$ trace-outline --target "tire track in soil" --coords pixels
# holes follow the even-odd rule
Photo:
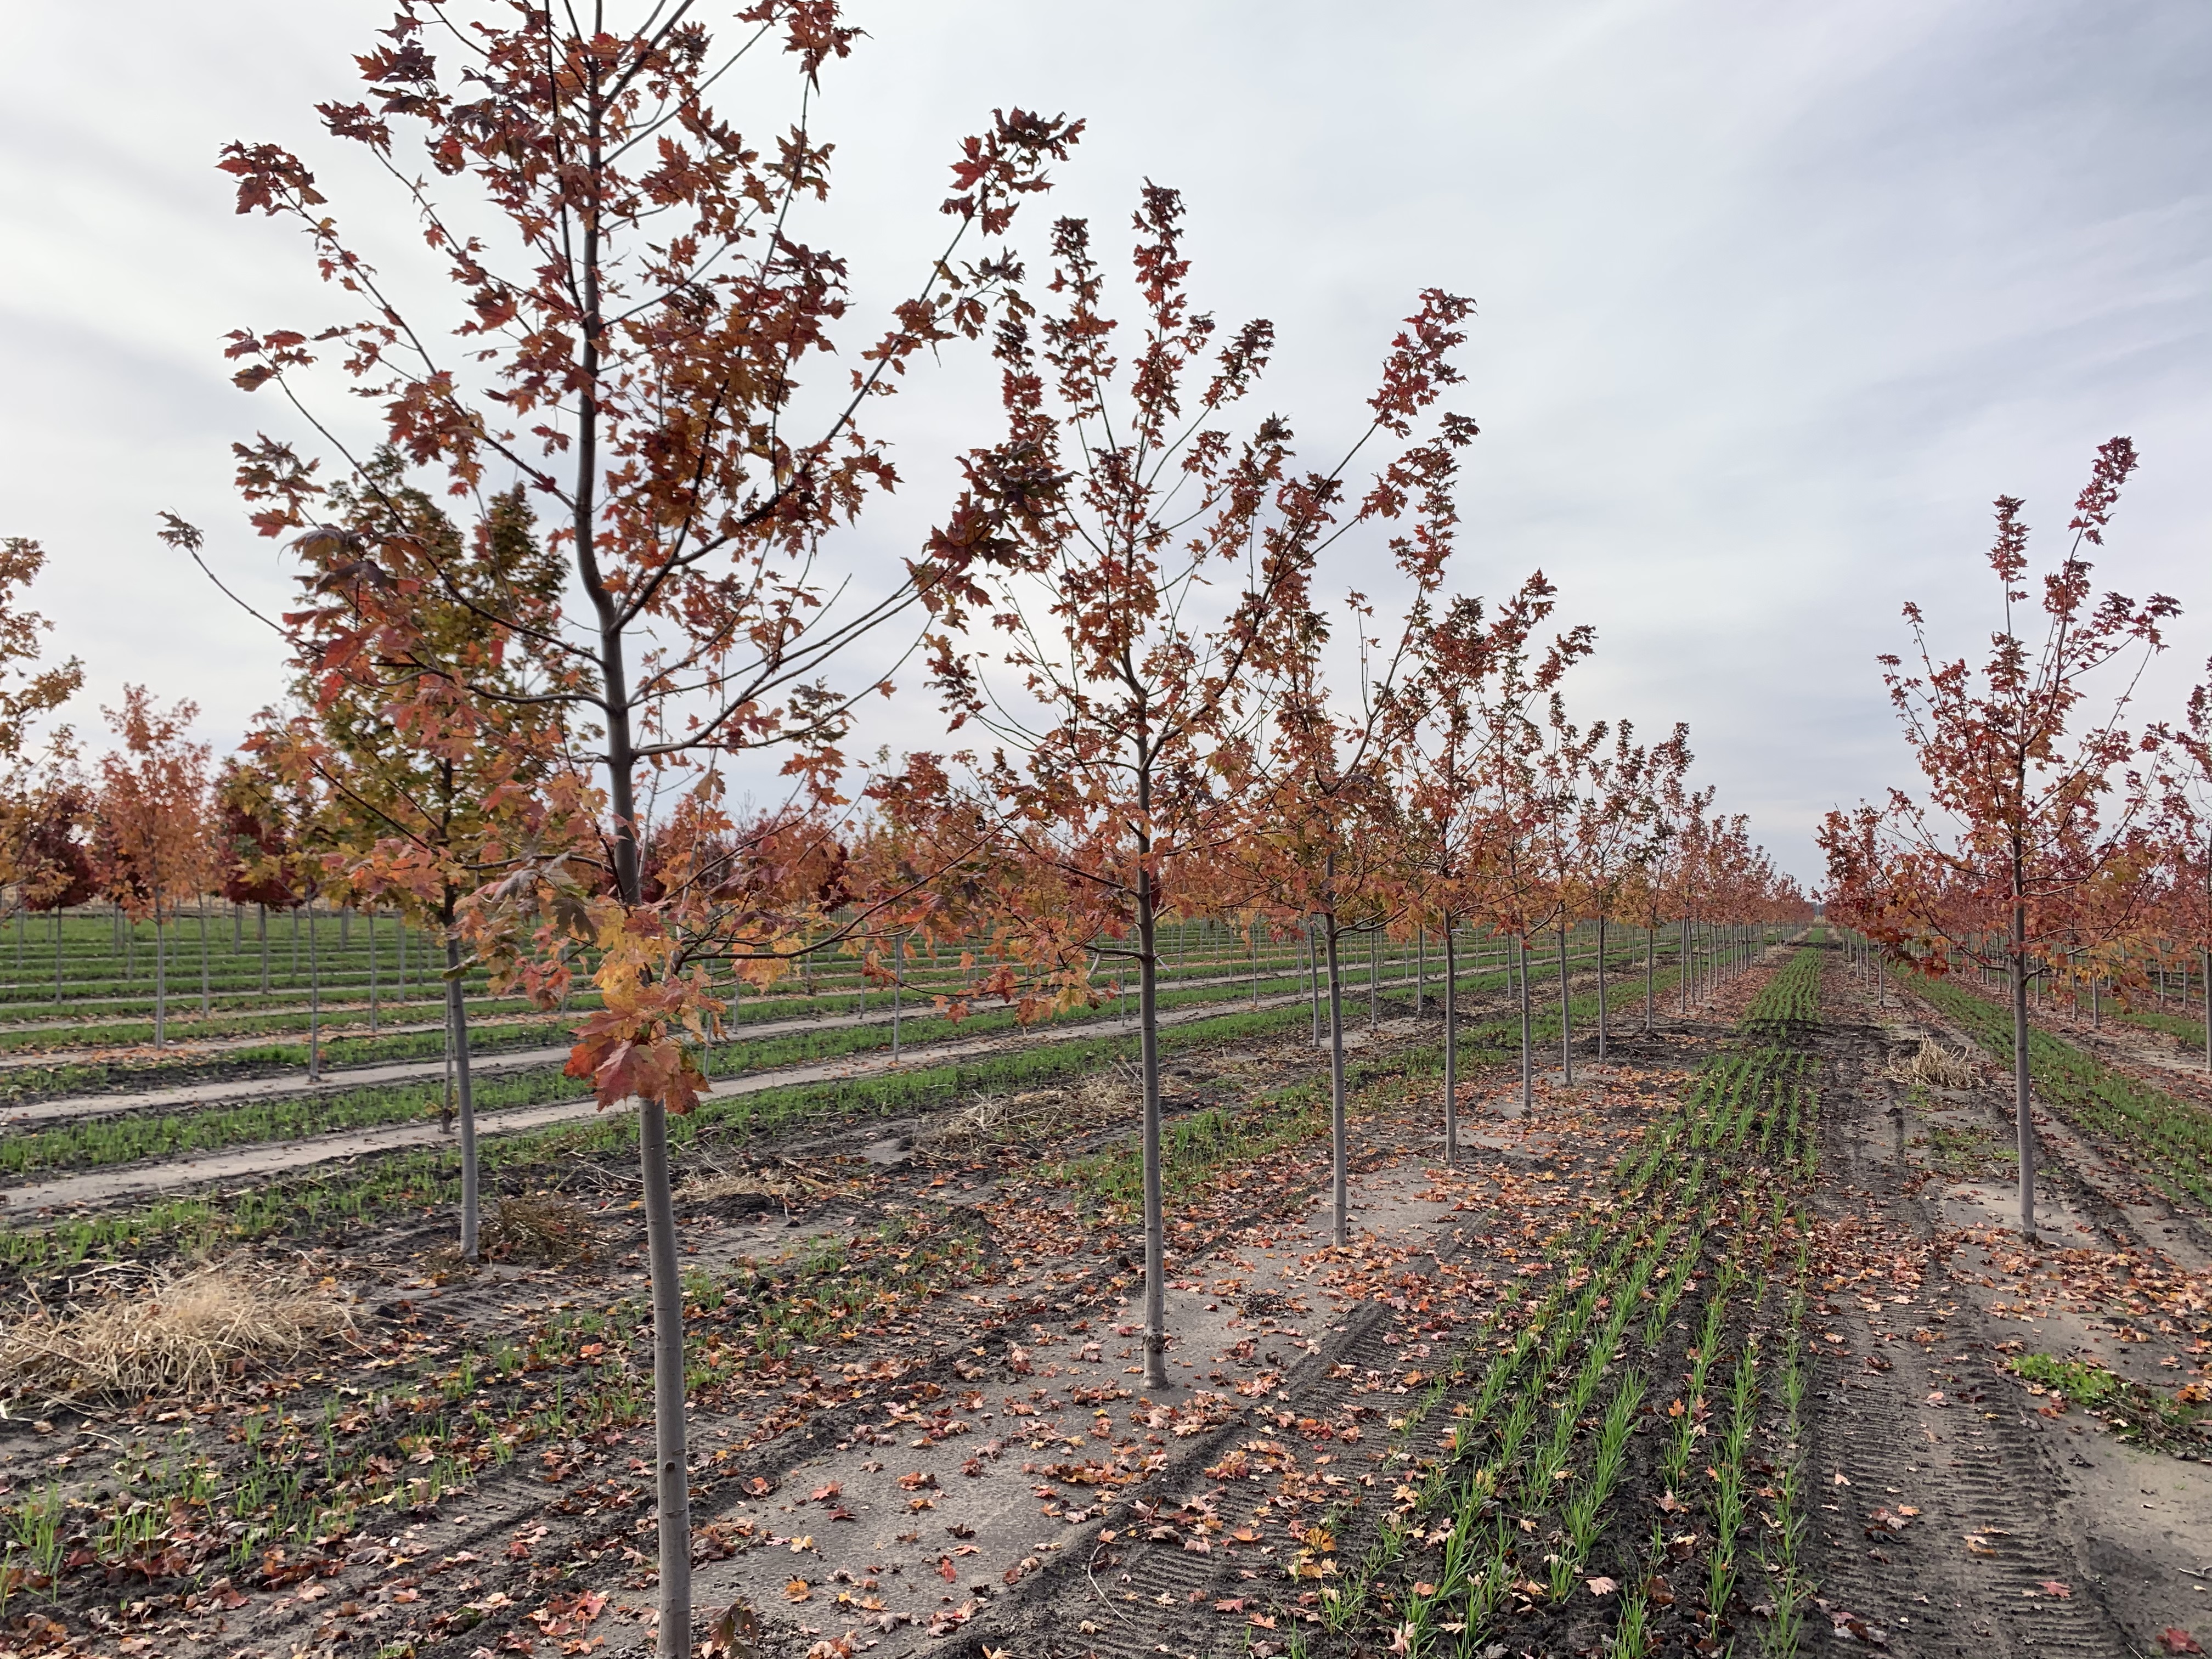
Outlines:
[[[1884,1635],[1893,1655],[2044,1659],[2075,1654],[2108,1659],[2131,1650],[2071,1538],[2056,1522],[2063,1491],[2011,1387],[1992,1376],[1997,1390],[1956,1380],[1966,1353],[2004,1340],[1938,1259],[1931,1261],[1911,1305],[1913,1318],[1942,1316],[1936,1343],[1881,1341],[1870,1321],[1846,1310],[1850,1291],[1822,1286],[1817,1300],[1835,1306],[1825,1321],[1850,1336],[1841,1352],[1816,1341],[1829,1363],[1813,1391],[1808,1463],[1811,1522],[1807,1544],[1817,1593],[1838,1620],[1853,1614]],[[1822,1033],[1822,1173],[1815,1209],[1823,1220],[1856,1212],[1922,1240],[1933,1233],[1935,1217],[1917,1194],[1899,1190],[1899,1170],[1883,1148],[1896,1136],[1905,1090],[1881,1077],[1888,1047],[1881,1028],[1829,1017]],[[1905,1505],[1922,1511],[1896,1534],[1872,1520],[1872,1510]],[[1812,1641],[1836,1652],[1861,1647],[1847,1635],[1828,1641],[1817,1612],[1807,1622]],[[1887,1371],[1866,1370],[1861,1355],[1887,1358]],[[2042,1590],[2050,1580],[2069,1586],[2066,1597]]]

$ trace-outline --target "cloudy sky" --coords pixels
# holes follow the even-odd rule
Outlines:
[[[1601,640],[1574,694],[1583,713],[1691,723],[1704,777],[1802,874],[1816,873],[1808,830],[1826,807],[1881,789],[1905,767],[1871,659],[1902,643],[1899,605],[1917,598],[1956,650],[1972,649],[1995,619],[1982,554],[1992,495],[2022,495],[2050,551],[2097,442],[2126,433],[2144,457],[2100,568],[2124,592],[2172,592],[2190,611],[2149,684],[2153,704],[2176,702],[2212,647],[2212,10],[2197,0],[1866,0],[1783,7],[1741,0],[1334,4],[1219,0],[859,0],[868,42],[827,75],[817,125],[837,141],[837,199],[808,229],[852,258],[867,331],[937,244],[945,159],[996,105],[1078,112],[1091,124],[1051,209],[1092,216],[1110,243],[1147,177],[1186,192],[1198,298],[1227,320],[1269,316],[1283,342],[1267,397],[1320,454],[1353,427],[1392,323],[1431,284],[1476,298],[1462,404],[1485,428],[1468,463],[1460,587],[1496,593],[1540,566]],[[229,387],[219,346],[232,326],[311,325],[337,315],[286,232],[233,216],[214,154],[230,137],[276,138],[307,153],[346,216],[405,263],[409,222],[371,181],[317,154],[313,103],[343,94],[384,8],[343,0],[228,0],[215,9],[116,1],[19,9],[0,74],[0,531],[40,538],[53,561],[36,599],[88,671],[81,726],[128,680],[199,702],[204,734],[227,745],[278,685],[275,645],[153,539],[155,512],[171,507],[209,529],[215,559],[252,596],[281,605],[283,573],[228,496],[228,444],[282,417]],[[990,431],[979,363],[922,375],[887,419],[908,484],[846,548],[863,569],[909,549],[947,497],[948,456]],[[791,107],[742,86],[727,113],[748,131],[783,126]],[[873,738],[925,744],[927,722],[904,707]]]

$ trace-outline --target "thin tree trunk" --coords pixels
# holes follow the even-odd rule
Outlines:
[[[367,920],[369,976],[368,990],[370,1032],[372,1036],[378,1035],[380,1025],[378,962],[376,933],[376,911],[373,907],[368,913]]]
[[[52,912],[53,926],[55,981],[55,1001],[58,1006],[64,1000],[64,967],[62,914],[58,908]]]
[[[1444,1022],[1444,1155],[1447,1166],[1455,1165],[1458,1132],[1455,1069],[1456,1011],[1455,945],[1452,917],[1448,911],[1443,919],[1444,979],[1443,997]]]
[[[166,976],[165,924],[158,904],[155,915],[156,933],[155,1008],[155,1045],[157,1048],[166,1046]]]
[[[313,916],[310,914],[308,920],[308,933],[311,997],[311,1012],[309,1050],[309,1082],[319,1083],[320,1069],[319,1046],[319,973],[318,941]],[[295,933],[296,940],[299,913],[295,909]]]
[[[1561,1036],[1564,1086],[1571,1088],[1573,1084],[1568,929],[1563,922],[1559,930],[1559,1001],[1562,1025]]]
[[[1518,968],[1518,1006],[1520,1023],[1521,1096],[1524,1114],[1533,1110],[1533,1062],[1531,1002],[1528,981],[1528,942],[1525,935],[1517,935],[1514,943]]]
[[[1250,942],[1252,963],[1250,1000],[1252,1008],[1256,1011],[1260,1002],[1260,925],[1256,921],[1250,924]]]
[[[1597,1057],[1601,1063],[1606,1060],[1607,1042],[1607,924],[1605,916],[1601,912],[1597,919],[1598,998]]]
[[[1413,1002],[1413,1015],[1418,1019],[1424,1012],[1425,961],[1425,927],[1417,925],[1417,945],[1415,994]]]
[[[1142,1097],[1142,1148],[1146,1280],[1144,1377],[1146,1389],[1161,1389],[1170,1385],[1164,1362],[1164,1233],[1157,1006],[1158,981],[1158,929],[1149,867],[1149,841],[1140,837],[1136,884],[1139,940],[1140,1068]]]
[[[2016,1135],[2019,1165],[2020,1228],[2025,1238],[2035,1236],[2035,1174],[2036,1150],[2031,1108],[2027,986],[2022,918],[2015,908],[2013,948],[2010,957]]]
[[[1379,933],[1370,930],[1368,936],[1370,943],[1368,981],[1367,985],[1370,1036],[1379,1030]]]
[[[1648,927],[1644,930],[1646,933],[1646,994],[1644,1013],[1644,1029],[1646,1035],[1650,1035],[1654,1029],[1654,1008],[1656,994],[1656,927]]]
[[[1339,938],[1334,910],[1323,912],[1327,955],[1330,1036],[1333,1237],[1340,1247],[1348,1243],[1348,1157],[1344,1036]]]
[[[264,997],[270,994],[270,976],[266,903],[258,903],[258,931],[260,960],[260,991]]]
[[[903,933],[894,937],[894,969],[892,1036],[893,1060],[896,1060],[901,1054],[903,963]]]
[[[208,927],[205,895],[199,899],[198,913],[201,980],[202,983],[203,1018],[206,1019],[211,1012],[211,998]]]
[[[1311,1008],[1313,1043],[1316,1048],[1321,1048],[1324,1042],[1320,978],[1316,940],[1316,919],[1310,914],[1305,929],[1309,961],[1310,995]]]
[[[452,1031],[462,1175],[461,1255],[465,1261],[476,1261],[479,1252],[480,1197],[467,1023],[459,940],[452,933],[450,915],[446,947],[447,1015]]]

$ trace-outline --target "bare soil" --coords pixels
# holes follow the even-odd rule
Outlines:
[[[1437,1037],[1437,1019],[1392,1021],[1363,1049],[1370,1076],[1355,1131],[1354,1243],[1327,1238],[1326,1138],[1294,1137],[1176,1191],[1169,1286],[1173,1388],[1144,1390],[1136,1343],[1141,1283],[1132,1214],[1075,1161],[1126,1151],[1133,1102],[1117,1077],[702,1152],[682,1171],[687,1268],[699,1273],[693,1473],[699,1610],[749,1607],[765,1654],[1121,1656],[1279,1651],[1314,1608],[1285,1566],[1321,1515],[1388,1510],[1391,1420],[1571,1218],[1607,1201],[1613,1162],[1731,1029],[1761,969],[1646,1037],[1631,1006],[1601,1066],[1583,1045],[1571,1090],[1548,1066],[1524,1115],[1507,1067],[1471,1073],[1458,1167],[1443,1166],[1436,1079],[1389,1071]],[[1877,1647],[1895,1654],[2154,1654],[2165,1631],[2212,1627],[2212,1468],[2185,1429],[2145,1448],[2111,1419],[2036,1393],[2008,1367],[2025,1353],[2092,1359],[2166,1396],[2206,1376],[2209,1235],[2099,1150],[2051,1125],[2047,1241],[2030,1249],[2009,1235],[2002,1090],[1919,1095],[1886,1075],[1934,1027],[1922,1010],[1874,1012],[1832,970],[1818,1045],[1823,1132],[1811,1444],[1818,1620],[1802,1650]],[[214,1498],[168,1511],[173,1555],[79,1567],[52,1589],[19,1584],[0,1613],[0,1653],[417,1659],[648,1651],[653,1591],[648,1425],[616,1412],[544,1428],[555,1393],[641,1370],[646,1331],[596,1335],[579,1323],[641,1300],[642,1232],[625,1167],[585,1162],[559,1184],[589,1210],[597,1237],[585,1259],[451,1271],[442,1215],[291,1254],[356,1298],[357,1343],[205,1399],[78,1410],[21,1401],[0,1427],[0,1502],[54,1486],[112,1509],[120,1463],[183,1432],[222,1470]],[[233,1561],[222,1526],[252,1425],[299,1467],[372,1447],[392,1468],[352,1530]],[[509,1344],[528,1362],[468,1398],[497,1424],[539,1424],[460,1489],[434,1498],[410,1480],[441,1385]],[[1280,1038],[1178,1054],[1167,1084],[1178,1121],[1215,1106],[1246,1110],[1326,1074],[1304,1041]],[[1490,1659],[1595,1652],[1606,1626],[1589,1606],[1525,1616]],[[1615,1531],[1633,1539],[1660,1517],[1651,1482],[1628,1479]],[[1662,1622],[1656,1653],[1696,1652],[1695,1627]],[[1735,1651],[1759,1650],[1759,1610],[1735,1611]]]
[[[2167,1393],[2206,1375],[2206,1237],[2201,1218],[2176,1212],[2106,1152],[2039,1114],[2044,1161],[2039,1244],[2018,1238],[2008,1092],[1996,1075],[1972,1091],[1917,1091],[1887,1075],[1933,1033],[1955,1051],[1966,1043],[1920,1003],[1875,1010],[1845,973],[1831,970],[1824,988],[1825,1130],[1820,1316],[1825,1361],[1812,1441],[1821,1552],[1814,1571],[1838,1643],[1875,1644],[1899,1655],[2035,1656],[2160,1654],[2164,1632],[2211,1628],[2212,1444],[2196,1440],[2174,1453],[2125,1443],[2115,1424],[2033,1392],[2009,1367],[2024,1352],[2089,1361]]]

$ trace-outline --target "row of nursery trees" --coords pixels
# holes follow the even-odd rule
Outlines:
[[[1905,607],[1915,642],[1913,657],[1884,656],[1885,678],[1923,780],[1918,793],[1893,788],[1884,804],[1830,812],[1820,835],[1829,867],[1828,915],[1858,932],[1887,960],[1929,976],[1966,972],[2002,984],[2010,1007],[2021,1231],[2035,1233],[2036,1145],[2031,1116],[2030,997],[2038,989],[2099,1008],[2107,995],[2126,1006],[2194,981],[2203,1000],[2204,1065],[2212,1071],[2212,674],[2182,699],[2179,718],[2138,720],[2133,712],[2146,669],[2163,647],[2161,629],[2180,610],[2172,599],[2096,592],[2088,550],[2100,546],[2138,455],[2125,437],[2102,445],[2067,526],[2068,548],[2039,577],[2032,573],[2023,501],[2002,496],[1989,563],[1998,586],[2000,621],[1980,665],[1939,653],[1917,605]]]
[[[661,1653],[687,1653],[691,1626],[681,1289],[665,1121],[694,1108],[731,983],[772,984],[810,951],[847,951],[872,984],[896,983],[913,940],[988,944],[988,970],[971,989],[1038,1020],[1097,1006],[1105,968],[1136,979],[1142,1060],[1147,1385],[1165,1386],[1157,981],[1162,918],[1214,917],[1314,939],[1328,965],[1339,1236],[1346,1171],[1340,967],[1348,939],[1480,928],[1508,939],[1521,966],[1578,923],[1688,930],[1802,920],[1804,898],[1688,775],[1686,733],[1643,744],[1625,723],[1571,720],[1563,687],[1593,636],[1552,623],[1557,596],[1540,574],[1493,605],[1452,591],[1455,486],[1474,423],[1447,408],[1469,302],[1431,289],[1388,345],[1377,385],[1333,459],[1303,460],[1281,416],[1247,416],[1276,343],[1265,320],[1227,331],[1191,303],[1176,193],[1148,184],[1134,211],[1135,319],[1117,321],[1086,222],[1052,223],[1036,281],[1010,240],[1017,215],[1083,124],[1012,109],[959,147],[944,246],[881,333],[834,372],[825,358],[850,307],[844,264],[801,240],[799,207],[827,191],[829,149],[805,125],[805,93],[857,40],[828,0],[760,0],[734,48],[719,48],[684,4],[580,33],[565,14],[414,3],[360,60],[367,98],[319,106],[328,134],[380,166],[423,224],[453,309],[409,311],[296,155],[272,143],[228,147],[240,209],[293,227],[355,320],[233,336],[238,386],[281,400],[320,453],[266,434],[234,447],[253,524],[298,561],[297,608],[268,619],[293,664],[289,698],[252,734],[237,771],[321,828],[310,880],[443,930],[450,956],[548,1004],[588,980],[601,1005],[580,1026],[568,1071],[637,1112],[653,1308]],[[997,362],[1005,428],[962,455],[957,499],[902,566],[837,571],[838,538],[896,476],[868,416],[931,357],[974,342]],[[945,744],[862,769],[845,755],[866,702],[891,691],[883,662],[924,682],[944,709]],[[800,121],[764,146],[744,139],[708,100],[734,57],[781,46]],[[349,449],[323,402],[331,384],[362,398],[380,442]],[[198,528],[169,516],[163,538],[221,578]],[[732,774],[781,778],[777,805],[740,808]],[[474,1245],[473,1146],[465,1139],[465,1245]],[[1352,561],[1391,601],[1331,586]]]

